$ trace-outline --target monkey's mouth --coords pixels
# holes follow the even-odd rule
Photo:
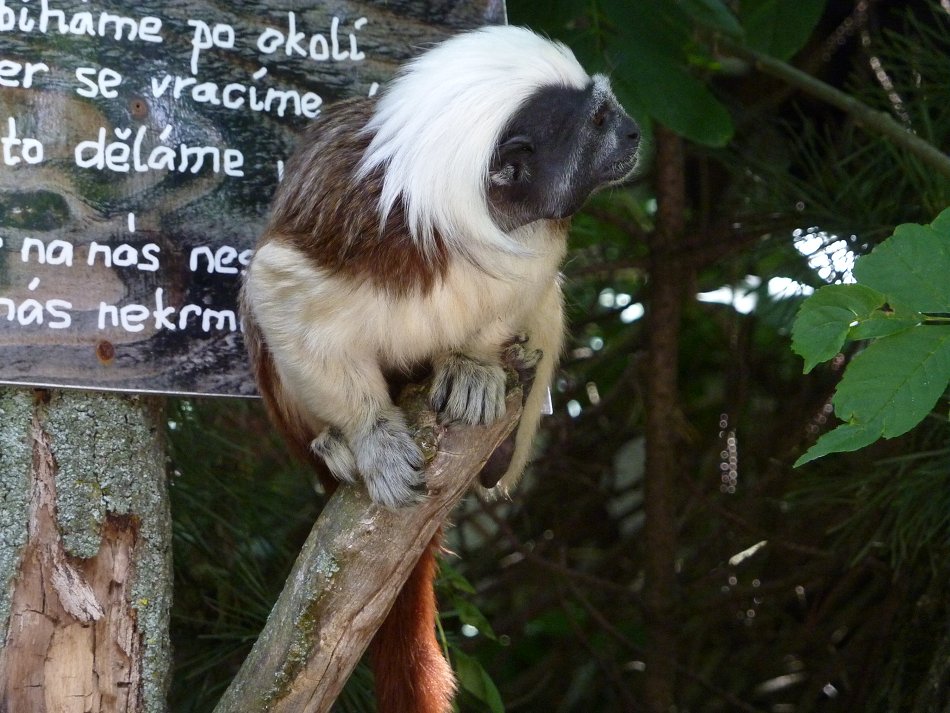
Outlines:
[[[639,157],[639,151],[632,154],[610,164],[606,172],[606,181],[613,185],[623,182],[630,178],[637,166]]]

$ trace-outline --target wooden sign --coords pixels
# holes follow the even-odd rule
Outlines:
[[[334,101],[354,95],[373,95],[401,61],[457,30],[504,21],[503,0],[256,1],[152,0],[135,3],[104,0],[0,0],[0,383],[168,393],[252,395],[254,390],[244,351],[236,305],[241,276],[263,225],[269,200],[299,130]]]

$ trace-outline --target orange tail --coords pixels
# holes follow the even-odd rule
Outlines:
[[[440,546],[441,536],[439,531],[422,554],[373,641],[373,660],[378,713],[449,713],[456,686],[454,676],[450,666],[442,654],[435,632],[436,601],[433,586],[436,570],[435,555]]]

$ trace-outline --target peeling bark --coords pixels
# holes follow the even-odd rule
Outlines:
[[[163,710],[168,668],[167,618],[170,599],[170,527],[165,486],[160,402],[118,395],[46,392],[9,391],[0,393],[0,416],[15,415],[0,426],[0,485],[25,487],[27,495],[4,521],[0,546],[0,583],[9,594],[0,624],[5,635],[0,644],[0,711],[39,713],[156,713]]]

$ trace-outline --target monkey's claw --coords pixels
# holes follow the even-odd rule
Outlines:
[[[412,438],[401,415],[380,416],[365,434],[354,443],[354,452],[357,469],[362,475],[371,499],[375,502],[392,509],[417,503],[424,498],[426,487],[422,471],[424,464],[423,454]]]
[[[441,422],[459,422],[469,424],[485,424],[494,422],[505,414],[505,374],[502,368],[495,364],[487,364],[461,354],[451,354],[437,361],[435,367],[435,375],[429,397],[430,407],[439,413]]]

